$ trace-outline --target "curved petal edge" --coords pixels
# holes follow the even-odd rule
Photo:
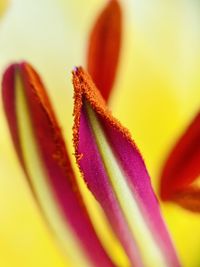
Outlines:
[[[83,176],[88,187],[102,206],[108,219],[125,250],[133,266],[180,266],[175,252],[161,215],[158,202],[153,192],[148,174],[143,160],[128,130],[121,125],[112,115],[108,109],[103,98],[91,79],[88,73],[80,67],[73,70],[74,98],[74,119],[73,136],[76,159]]]

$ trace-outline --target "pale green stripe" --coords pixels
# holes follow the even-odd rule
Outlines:
[[[89,104],[85,103],[90,125],[94,135],[98,149],[105,167],[108,176],[113,189],[119,202],[120,206],[133,235],[140,250],[141,254],[145,267],[151,267],[160,266],[164,267],[168,266],[165,258],[155,241],[152,234],[149,229],[140,210],[131,190],[127,182],[125,175],[110,146],[107,140],[102,127],[95,113]]]
[[[40,204],[45,213],[45,215],[50,223],[51,226],[55,232],[59,242],[61,245],[67,258],[67,262],[72,263],[69,265],[75,267],[79,266],[90,267],[92,266],[89,261],[84,254],[78,240],[76,238],[73,234],[70,226],[64,220],[58,206],[55,201],[55,199],[47,182],[47,175],[43,167],[37,148],[32,130],[31,123],[28,110],[26,101],[23,89],[23,85],[19,73],[16,76],[16,98],[17,116],[17,120],[19,127],[20,143],[22,147],[23,156],[25,161],[25,165],[28,171],[33,186]]]

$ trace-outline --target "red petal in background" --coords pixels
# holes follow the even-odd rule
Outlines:
[[[111,92],[115,78],[116,74],[119,57],[121,42],[122,22],[121,24],[122,18],[121,9],[117,0],[111,0],[101,14],[95,24],[91,34],[89,42],[88,59],[88,71],[92,77],[95,83],[101,92],[102,95],[106,101],[107,101]]]
[[[198,113],[192,122],[178,141],[172,150],[165,164],[162,172],[161,181],[161,186],[160,190],[161,194],[161,198],[164,200],[170,200],[174,201],[178,203],[182,206],[188,209],[195,211],[200,211],[200,188],[198,184],[198,181],[200,177],[200,111]]]

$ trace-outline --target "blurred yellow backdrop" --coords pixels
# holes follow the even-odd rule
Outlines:
[[[123,44],[119,69],[115,87],[110,100],[110,105],[115,115],[129,128],[143,155],[151,175],[154,187],[157,193],[159,173],[164,160],[171,146],[200,106],[200,37],[199,22],[200,2],[193,0],[125,0],[121,2],[124,14],[123,37]],[[39,0],[12,0],[6,9],[2,6],[6,1],[0,0],[0,10],[6,10],[0,21],[0,75],[8,64],[13,61],[27,59],[38,71],[44,80],[65,136],[69,151],[73,152],[71,138],[73,94],[70,71],[76,65],[85,65],[88,36],[96,17],[107,1],[101,0]],[[66,266],[64,259],[47,230],[34,202],[14,152],[4,116],[1,101],[0,106],[0,204],[0,266],[7,267],[33,267],[38,266],[59,267]],[[200,243],[200,216],[184,210],[172,204],[162,204],[162,210],[178,252],[185,267],[196,267],[200,265],[199,247]],[[107,238],[105,243],[114,244],[112,238],[106,235],[102,225],[98,225],[99,232]],[[91,212],[94,216],[93,198],[87,192],[87,199],[90,203]],[[82,190],[86,191],[82,183]]]

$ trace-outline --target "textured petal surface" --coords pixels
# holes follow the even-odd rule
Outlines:
[[[103,95],[104,99],[108,100],[110,94],[112,89],[116,74],[119,57],[120,47],[121,46],[122,18],[121,9],[117,0],[110,0],[107,5],[98,18],[91,33],[89,42],[88,57],[88,70],[92,77],[95,83]]]
[[[200,111],[198,113],[192,122],[178,141],[172,150],[164,166],[161,178],[161,196],[163,200],[171,200],[177,202],[184,207],[192,210],[200,212],[200,190],[199,186],[200,170]]]
[[[100,203],[104,209],[110,222],[127,253],[133,266],[180,266],[178,261],[160,213],[158,203],[152,190],[149,177],[143,160],[129,133],[111,114],[108,110],[103,99],[88,74],[81,68],[77,68],[73,73],[73,80],[75,91],[75,102],[74,113],[75,117],[74,130],[74,142],[76,158],[85,180],[89,188]]]
[[[7,70],[4,76],[3,83],[3,93],[4,107],[13,141],[20,160],[38,204],[52,232],[56,237],[58,242],[72,265],[67,266],[114,266],[102,247],[97,237],[81,198],[70,163],[62,136],[49,100],[42,82],[37,74],[30,65],[26,63],[11,65]]]

